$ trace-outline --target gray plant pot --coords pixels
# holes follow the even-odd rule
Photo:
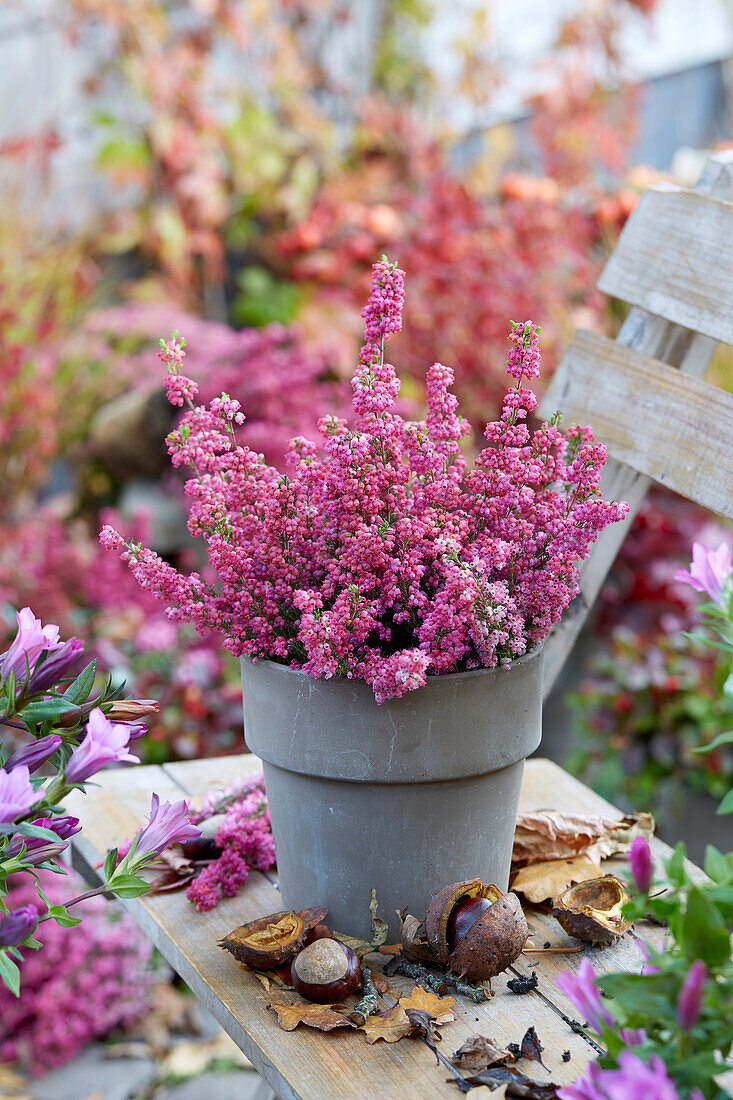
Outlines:
[[[536,650],[508,667],[429,677],[425,687],[378,706],[366,682],[339,678],[324,681],[273,662],[241,658],[245,733],[249,748],[262,758],[275,842],[283,906],[295,909],[327,904],[331,928],[366,937],[371,929],[368,907],[371,887],[376,888],[382,918],[389,922],[391,943],[399,936],[398,910],[404,907],[421,918],[433,893],[451,882],[477,876],[506,890],[524,761],[540,744],[542,707],[542,650]]]

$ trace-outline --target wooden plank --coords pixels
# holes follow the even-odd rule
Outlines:
[[[601,290],[679,325],[726,343],[733,344],[733,203],[663,182],[647,190],[627,223],[597,285]]]
[[[281,1097],[318,1100],[325,1096],[391,1098],[416,1095],[432,1100],[447,1096],[446,1074],[422,1043],[404,1041],[398,1045],[369,1047],[360,1033],[321,1035],[305,1031],[281,1032],[265,1005],[278,996],[266,993],[253,975],[245,972],[215,944],[234,925],[279,908],[279,893],[259,875],[253,874],[240,897],[225,900],[211,913],[195,915],[183,893],[134,900],[124,903],[135,919]],[[574,1079],[595,1052],[587,1038],[572,1031],[563,1014],[573,1015],[553,982],[558,971],[577,968],[581,956],[524,956],[517,965],[517,972],[536,969],[540,983],[539,992],[520,997],[510,994],[504,974],[494,982],[495,996],[488,1005],[475,1006],[459,998],[456,1022],[444,1029],[444,1046],[448,1054],[472,1034],[487,1034],[504,1043],[519,1041],[528,1026],[535,1025],[543,1042],[552,1079],[563,1083]],[[168,798],[184,792],[199,795],[220,778],[222,786],[253,771],[257,762],[244,755],[217,760],[103,773],[100,788],[77,800],[73,808],[85,825],[78,848],[90,873],[109,844],[130,834],[153,786]],[[613,807],[548,761],[532,760],[527,765],[522,795],[522,809],[573,808],[598,813],[616,813]],[[640,966],[642,954],[634,940],[626,939],[617,948],[588,952],[604,968]],[[551,918],[529,914],[535,942],[569,942]],[[390,979],[394,998],[413,985],[407,979]],[[564,1050],[570,1050],[570,1062],[561,1061]]]
[[[243,752],[239,755],[210,758],[193,761],[182,761],[169,763],[162,766],[164,772],[175,781],[182,790],[194,797],[200,797],[212,789],[224,789],[237,779],[256,774],[262,767],[260,759],[253,754]]]
[[[640,473],[711,510],[733,518],[733,396],[694,378],[680,376],[680,372],[591,331],[578,330],[564,359],[561,380],[556,393],[565,422],[592,423],[596,437],[605,443],[611,456]]]
[[[580,572],[580,592],[545,643],[544,672],[544,694],[549,694],[575,642],[651,483],[651,479],[611,457],[605,467],[601,485],[607,498],[628,501],[630,508],[626,521],[612,525],[602,533]],[[634,306],[629,313],[617,337],[617,343],[678,368],[683,374],[702,379],[717,347],[717,341]],[[695,190],[733,203],[733,150],[728,150],[709,159]],[[553,379],[541,407],[541,414],[549,418],[558,406],[557,394],[562,386],[562,363]]]

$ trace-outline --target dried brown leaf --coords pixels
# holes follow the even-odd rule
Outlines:
[[[476,1086],[484,1085],[497,1089],[505,1084],[505,1094],[511,1097],[521,1097],[530,1100],[555,1100],[558,1086],[552,1082],[542,1083],[528,1077],[515,1068],[497,1065],[486,1069],[479,1073],[466,1078],[469,1084]],[[475,1095],[474,1088],[467,1094],[471,1097]],[[496,1097],[496,1090],[492,1095]]]
[[[520,1050],[521,1057],[531,1061],[536,1061],[547,1069],[543,1061],[541,1056],[544,1049],[540,1041],[534,1026],[530,1026],[525,1033],[522,1040]]]
[[[291,1031],[301,1024],[324,1031],[330,1031],[338,1028],[355,1026],[348,1018],[339,1011],[334,1010],[344,1008],[338,1005],[323,1005],[299,1002],[295,1004],[268,1004],[268,1008],[272,1009],[276,1014],[279,1026],[284,1030]]]
[[[373,974],[372,977],[373,983],[378,992],[384,994],[388,992],[391,988],[388,981],[383,975],[377,974]]]
[[[528,901],[535,903],[554,899],[571,884],[585,881],[601,876],[600,867],[585,855],[573,858],[544,861],[529,865],[520,869],[512,881],[511,887],[514,892],[523,894]]]
[[[403,1008],[427,1012],[434,1020],[437,1026],[455,1020],[455,1014],[452,1010],[456,1002],[454,997],[440,997],[420,986],[416,986],[408,997],[401,997],[399,1003]]]
[[[642,835],[648,838],[654,833],[654,820],[650,814],[641,813],[617,820],[597,815],[573,814],[550,811],[540,811],[520,815],[517,822],[512,859],[514,863],[534,863],[585,855],[596,864],[612,855],[626,853],[635,835]]]
[[[453,1055],[450,1059],[453,1065],[465,1074],[476,1074],[491,1065],[504,1063],[512,1058],[509,1051],[504,1049],[494,1040],[479,1035],[469,1038]]]
[[[366,1033],[367,1041],[370,1045],[380,1039],[390,1043],[396,1042],[408,1035],[412,1029],[412,1025],[403,1006],[398,1001],[385,1016],[375,1015],[367,1018],[365,1022],[358,1028]]]

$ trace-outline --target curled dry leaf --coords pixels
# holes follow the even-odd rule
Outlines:
[[[506,1085],[505,1094],[510,1097],[520,1097],[529,1100],[556,1100],[558,1086],[553,1082],[542,1083],[526,1076],[514,1067],[501,1065],[489,1067],[479,1073],[466,1078],[468,1085],[472,1087],[469,1095],[474,1095],[473,1087],[485,1085],[496,1090],[503,1085]],[[498,1095],[494,1091],[493,1096]]]
[[[339,1028],[346,1027],[353,1028],[355,1025],[337,1009],[344,1009],[343,1005],[325,1005],[299,1002],[295,1004],[268,1004],[267,1007],[275,1012],[279,1025],[283,1030],[292,1031],[301,1024],[324,1031],[329,1031]]]
[[[596,864],[611,856],[627,852],[635,836],[639,834],[648,838],[653,835],[655,826],[653,817],[646,812],[624,817],[619,820],[597,815],[571,814],[552,811],[539,811],[520,815],[517,822],[512,859],[513,863],[535,863],[543,861],[569,858],[584,855]]]
[[[541,1056],[544,1049],[540,1041],[534,1026],[530,1026],[525,1033],[522,1040],[520,1048],[520,1056],[531,1061],[536,1061],[541,1064],[547,1070]]]
[[[378,902],[375,889],[372,889],[369,908],[371,916],[372,934],[371,941],[367,941],[338,932],[333,933],[334,938],[352,949],[360,959],[371,952],[382,948],[386,941],[388,933],[388,925],[377,916]]]
[[[571,859],[559,859],[534,863],[520,869],[516,874],[512,882],[512,890],[517,893],[522,893],[528,901],[535,903],[554,899],[573,883],[581,882],[600,877],[599,866],[586,856],[579,856]]]
[[[491,1065],[500,1064],[510,1061],[512,1057],[509,1051],[503,1048],[494,1040],[479,1035],[469,1038],[453,1055],[450,1060],[461,1072],[468,1075],[477,1073]]]
[[[389,983],[383,975],[377,974],[373,974],[372,977],[373,983],[378,992],[385,995],[391,989]]]

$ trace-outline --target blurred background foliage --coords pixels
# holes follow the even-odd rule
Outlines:
[[[663,92],[640,74],[629,36],[653,48],[669,0],[595,0],[566,6],[543,49],[530,49],[531,26],[506,34],[506,4],[461,2],[447,25],[441,0],[354,4],[343,0],[76,0],[63,6],[43,0],[53,39],[52,60],[71,67],[74,99],[51,114],[29,110],[26,121],[0,142],[0,285],[0,597],[7,629],[11,607],[25,604],[83,638],[137,694],[161,698],[161,715],[141,749],[149,761],[236,751],[242,744],[237,672],[213,636],[201,638],[170,623],[96,544],[97,527],[111,514],[177,563],[201,565],[182,518],[180,482],[168,467],[163,440],[174,418],[163,398],[156,341],[176,327],[188,338],[189,364],[207,399],[225,388],[247,412],[246,441],[277,465],[288,437],[311,432],[322,411],[345,411],[371,262],[387,251],[409,272],[404,331],[394,342],[406,409],[421,410],[425,367],[437,359],[454,367],[461,406],[479,434],[503,391],[508,319],[530,317],[542,325],[546,383],[578,323],[613,335],[624,308],[597,293],[595,281],[642,189],[664,175],[640,162],[648,103]],[[733,773],[731,754],[692,755],[691,745],[719,733],[731,717],[719,710],[715,657],[680,640],[689,611],[670,574],[688,555],[692,539],[721,540],[715,518],[656,492],[634,525],[586,638],[587,670],[576,659],[565,678],[579,736],[569,762],[610,796],[672,812],[687,787],[716,793]],[[709,148],[725,142],[728,111],[699,109],[699,149],[674,160],[677,176],[689,184]],[[548,751],[564,758],[570,713],[556,703],[548,712]],[[710,369],[717,385],[731,387],[730,362],[721,354]],[[71,156],[78,144],[73,125],[84,131],[85,170]],[[657,165],[670,157],[646,143]],[[31,8],[12,4],[17,23]]]

